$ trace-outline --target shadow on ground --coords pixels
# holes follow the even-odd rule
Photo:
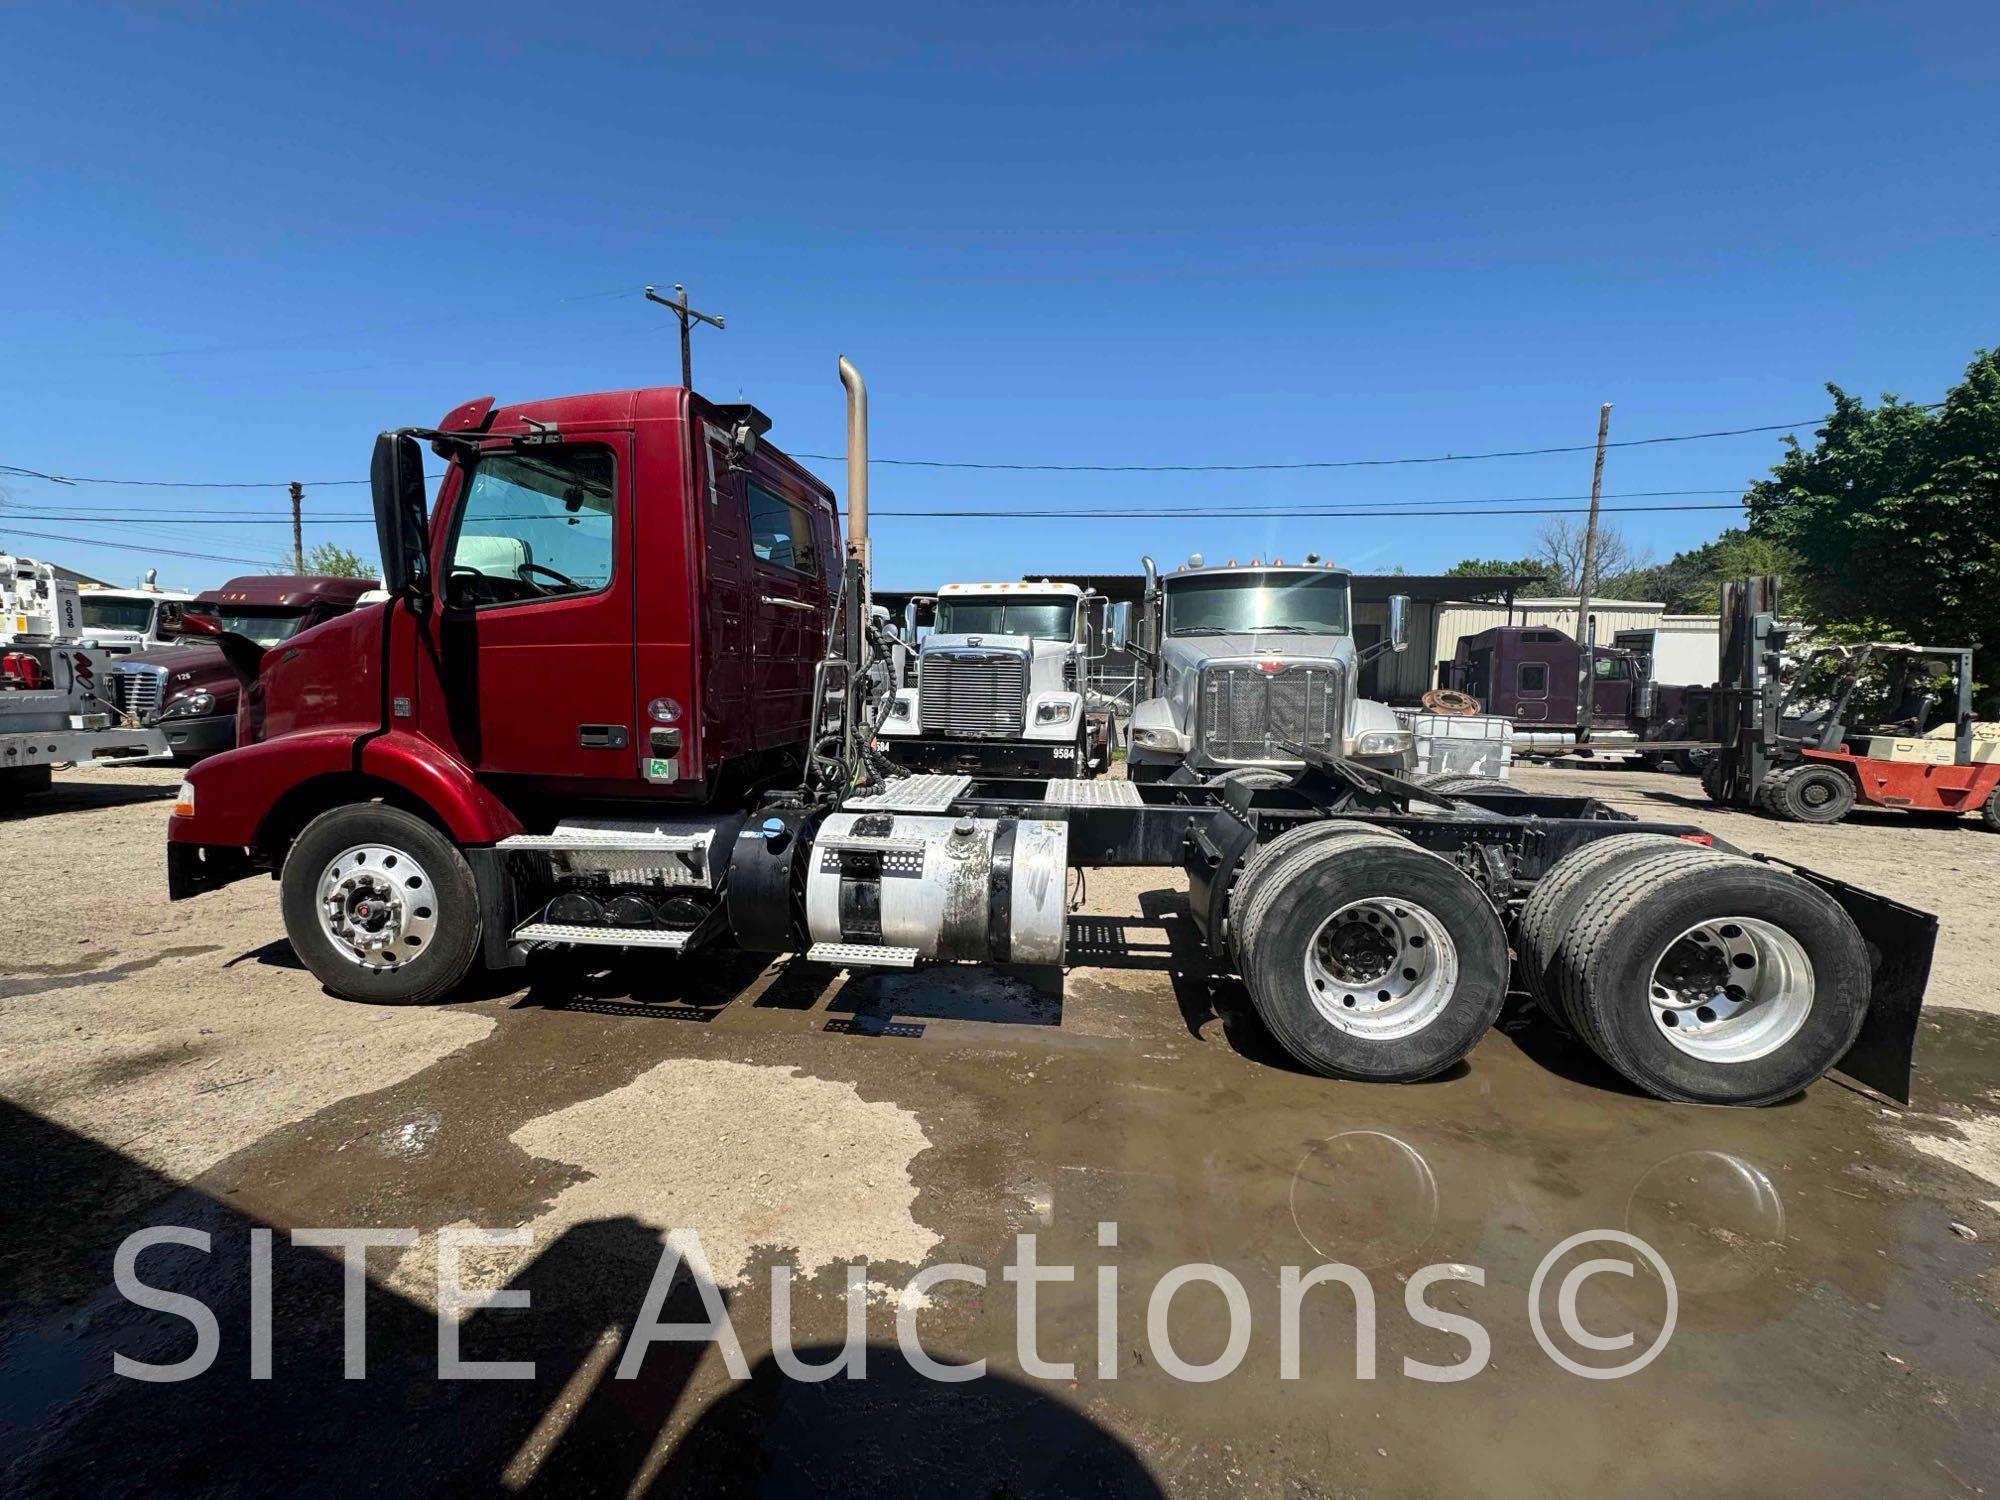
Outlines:
[[[427,1308],[370,1281],[365,1284],[366,1378],[342,1377],[343,1279],[337,1251],[293,1247],[283,1230],[273,1236],[270,1379],[250,1380],[249,1250],[252,1231],[269,1226],[24,1110],[0,1102],[0,1179],[17,1231],[1,1251],[0,1488],[11,1494],[232,1492],[597,1493],[705,1494],[751,1490],[867,1495],[890,1492],[1149,1495],[1159,1493],[1132,1449],[1077,1410],[1039,1390],[998,1376],[938,1385],[911,1369],[894,1344],[869,1346],[866,1380],[791,1381],[768,1358],[712,1396],[690,1395],[707,1343],[652,1343],[632,1380],[615,1374],[662,1255],[661,1235],[627,1218],[583,1223],[533,1251],[507,1285],[530,1305],[473,1311],[460,1326],[463,1359],[534,1361],[532,1380],[439,1380],[439,1322]],[[197,1348],[186,1317],[136,1306],[113,1289],[113,1254],[128,1231],[149,1225],[183,1225],[210,1235],[208,1251],[168,1243],[144,1251],[137,1272],[147,1285],[202,1301],[219,1323],[218,1351],[206,1372],[174,1384],[115,1375],[113,1356],[172,1365]],[[697,1291],[682,1269],[658,1316],[664,1323],[707,1321]],[[108,1220],[93,1204],[149,1201],[139,1214]],[[839,1350],[807,1347],[799,1358],[824,1363]]]

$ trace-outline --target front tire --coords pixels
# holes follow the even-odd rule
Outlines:
[[[1841,821],[1854,807],[1856,795],[1853,779],[1835,766],[1807,764],[1787,768],[1769,777],[1763,789],[1763,799],[1768,810],[1778,817],[1795,822],[1824,824]]]
[[[1298,1061],[1323,1075],[1367,1081],[1412,1081],[1434,1075],[1463,1059],[1494,1024],[1506,996],[1508,949],[1499,918],[1478,888],[1451,863],[1402,839],[1359,833],[1306,842],[1262,872],[1236,932],[1240,966],[1254,1005],[1277,1041]]]
[[[480,949],[481,917],[472,871],[457,846],[433,825],[408,812],[379,802],[334,808],[311,821],[291,845],[282,873],[282,907],[287,933],[298,956],[327,989],[345,999],[384,1004],[423,1004],[442,998],[463,980]]]

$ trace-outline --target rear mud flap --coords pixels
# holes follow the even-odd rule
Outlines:
[[[1849,914],[1867,944],[1873,965],[1871,1000],[1864,1024],[1850,1050],[1835,1065],[1836,1070],[1902,1104],[1910,1103],[1913,1052],[1922,1002],[1931,970],[1938,929],[1936,916],[1792,863],[1761,854],[1753,856],[1763,862],[1784,867],[1828,894]]]

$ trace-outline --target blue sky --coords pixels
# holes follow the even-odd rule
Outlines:
[[[637,288],[680,281],[731,326],[698,339],[697,387],[762,405],[788,449],[839,452],[837,352],[869,376],[877,456],[1069,463],[1251,463],[1588,444],[1600,400],[1615,402],[1613,440],[1801,420],[1824,411],[1823,381],[1933,400],[1994,333],[2000,249],[2000,43],[1989,5],[1363,6],[788,7],[696,12],[673,6],[370,5],[11,6],[0,18],[0,304],[0,463],[104,477],[311,481],[363,476],[372,435],[489,392],[508,400],[677,379],[672,323]],[[1587,492],[1589,453],[1527,459],[1282,474],[1105,475],[878,469],[877,582],[899,587],[1044,569],[1134,570],[1138,556],[1321,554],[1376,572],[1527,552],[1537,518],[1425,514],[1336,519],[1135,519],[1132,508],[1462,503]],[[25,536],[27,530],[255,560],[284,554],[282,491],[108,489],[0,477],[0,544],[122,581],[155,562],[164,581],[207,587],[247,566]],[[1606,491],[1721,490],[1608,505],[1725,503],[1778,454],[1771,434],[1613,451]],[[373,551],[363,488],[313,488],[306,535]],[[1731,511],[1628,514],[1627,537],[1661,556],[1715,534]],[[1120,511],[1094,519],[898,519],[894,509],[1069,509]],[[142,527],[74,515],[145,515]]]

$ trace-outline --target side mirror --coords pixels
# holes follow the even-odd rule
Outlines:
[[[383,432],[376,440],[371,467],[373,505],[385,586],[392,598],[405,598],[420,608],[430,595],[427,506],[421,452],[418,441],[407,432]]]
[[[1387,602],[1387,641],[1390,652],[1399,653],[1406,651],[1409,645],[1409,619],[1410,597],[1405,595],[1392,595]]]
[[[1107,617],[1108,635],[1110,650],[1122,652],[1128,649],[1131,637],[1131,618],[1133,606],[1128,602],[1121,602],[1110,606]]]

